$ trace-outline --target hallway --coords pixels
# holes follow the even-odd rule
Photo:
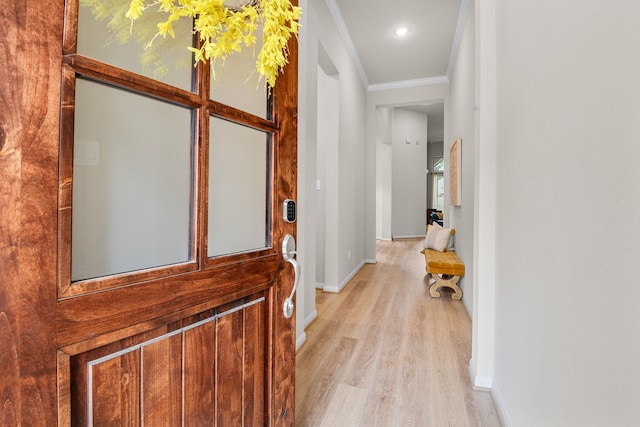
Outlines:
[[[500,426],[498,417],[489,392],[472,391],[467,366],[471,350],[471,323],[462,303],[454,300],[443,290],[443,299],[432,299],[424,282],[425,268],[421,251],[422,238],[377,243],[377,264],[366,264],[339,295],[317,291],[318,318],[306,329],[307,341],[296,356],[296,425],[301,427],[356,426]]]

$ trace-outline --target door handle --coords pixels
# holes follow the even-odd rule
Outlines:
[[[288,319],[292,317],[294,309],[293,297],[296,291],[300,278],[300,266],[294,257],[297,255],[296,248],[296,244],[294,238],[288,233],[284,238],[282,244],[282,255],[285,261],[289,262],[294,268],[294,285],[290,295],[284,302],[283,311],[284,317]]]

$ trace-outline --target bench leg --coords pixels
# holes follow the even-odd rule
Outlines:
[[[431,274],[435,281],[430,287],[429,291],[431,296],[435,298],[440,298],[441,296],[440,291],[439,293],[438,288],[443,287],[447,287],[453,290],[455,292],[452,296],[452,300],[461,300],[462,296],[462,292],[460,288],[457,284],[461,276],[449,276],[438,274]]]

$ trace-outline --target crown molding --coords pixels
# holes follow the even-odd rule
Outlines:
[[[457,59],[459,47],[461,42],[462,34],[467,16],[469,11],[470,5],[470,0],[461,0],[461,3],[457,21],[455,33],[446,74],[447,77],[450,78],[454,66]]]
[[[414,87],[437,84],[449,83],[449,78],[446,76],[438,76],[426,78],[409,80],[392,82],[376,84],[372,84],[368,86],[367,91],[371,92],[376,91]]]
[[[340,10],[335,0],[324,0],[343,40],[347,50],[353,62],[359,76],[365,88],[369,88],[369,82],[355,47],[351,38],[345,22]]]

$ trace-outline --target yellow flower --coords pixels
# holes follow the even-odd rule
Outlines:
[[[291,36],[298,33],[301,8],[291,4],[290,0],[261,0],[257,6],[246,5],[239,9],[230,9],[224,6],[224,0],[178,0],[177,6],[174,0],[160,0],[153,5],[159,4],[159,11],[170,14],[166,21],[157,23],[158,35],[175,37],[172,23],[182,17],[193,19],[194,29],[202,43],[200,48],[186,47],[194,54],[195,62],[223,60],[234,52],[241,52],[242,46],[249,47],[254,46],[256,42],[255,33],[258,27],[258,21],[262,21],[263,35],[263,46],[256,59],[256,69],[270,87],[275,87],[277,75],[287,63],[287,44]],[[141,17],[145,9],[143,0],[131,0],[126,15],[132,22]]]
[[[142,14],[144,10],[144,5],[143,0],[132,0],[130,4],[129,10],[127,12],[125,16],[130,19],[134,20],[139,18]]]

